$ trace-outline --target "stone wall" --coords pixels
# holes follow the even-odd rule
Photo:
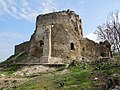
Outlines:
[[[30,45],[30,41],[26,41],[28,42],[21,43],[20,45],[16,45],[15,48],[15,54],[16,54],[20,53],[24,51],[24,52],[29,53]]]
[[[36,29],[33,35],[32,36],[30,42],[31,40],[30,51],[29,49],[28,59],[27,57],[28,61],[36,63],[47,63],[48,61],[49,56],[50,58],[51,49],[50,44],[51,46],[51,25],[47,26],[44,28],[44,29],[40,27]]]
[[[89,38],[83,38],[85,39],[81,40],[81,48],[82,46],[81,51],[81,55],[84,57],[91,57],[95,58],[100,56],[99,48],[99,44],[94,42],[94,41],[87,39]]]
[[[53,57],[55,61],[55,58],[73,58],[80,57],[80,42],[79,42],[83,37],[82,30],[81,19],[79,19],[79,15],[77,15],[72,11],[67,10],[69,11],[55,12],[46,14],[38,16],[36,22],[36,29],[34,33],[31,38],[31,41],[30,52],[28,56],[28,60],[33,60],[37,62],[49,62],[49,60],[49,59],[52,60],[51,57]],[[71,43],[75,45],[73,45],[74,50],[71,50],[71,46],[70,45]],[[40,44],[40,42],[41,40],[44,44],[41,48]],[[50,62],[54,62],[52,61],[50,61]],[[65,45],[62,45],[63,44]]]
[[[112,57],[111,46],[109,42],[107,41],[103,41],[105,42],[99,42],[99,48],[100,56],[105,57],[107,56]]]
[[[52,51],[51,57],[66,58],[70,58],[68,59],[72,58],[70,59],[75,59],[80,57],[80,45],[79,38],[77,37],[75,29],[72,27],[66,27],[66,25],[56,24],[55,26],[54,24],[54,28],[53,26],[51,33],[52,31],[51,40],[51,47],[52,45],[51,50],[52,48],[51,52]]]
[[[70,10],[66,11],[63,11],[50,13],[42,15],[40,15],[37,17],[36,26],[37,31],[38,30],[42,30],[40,29],[44,30],[46,27],[47,26],[57,24],[65,25],[65,26],[74,28],[78,33],[75,33],[79,35],[76,35],[80,37],[78,38],[82,38],[83,37],[82,28],[82,23],[80,17],[79,19],[79,15],[75,14],[74,11],[68,11]]]
[[[81,51],[81,55],[84,57],[98,58],[99,57],[111,57],[111,52],[110,47],[111,47],[109,43],[107,41],[101,42],[99,44],[94,42],[94,41],[87,39],[89,38],[83,38],[85,39],[81,40],[81,47],[82,47]]]

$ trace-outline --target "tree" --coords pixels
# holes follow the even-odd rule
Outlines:
[[[110,13],[110,15],[107,21],[105,21],[107,22],[103,24],[98,26],[96,32],[95,32],[97,35],[99,40],[105,41],[106,40],[111,44],[111,48],[112,52],[118,52],[120,55],[120,18],[118,10],[117,12],[113,13],[115,12]]]

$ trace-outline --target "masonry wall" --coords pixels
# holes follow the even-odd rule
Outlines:
[[[112,57],[111,46],[109,42],[107,41],[103,41],[105,42],[99,42],[99,48],[100,56],[105,57]]]
[[[105,41],[106,42],[100,42],[99,44],[94,42],[94,41],[87,39],[89,38],[85,38],[81,40],[81,56],[84,57],[98,58],[99,57],[111,57],[111,52],[110,47],[111,47],[109,43]]]
[[[94,41],[87,39],[89,38],[83,38],[85,39],[81,40],[81,48],[82,46],[81,51],[81,55],[84,57],[89,57],[96,58],[100,56],[99,45],[99,44],[94,42]]]
[[[80,45],[79,38],[76,36],[75,31],[73,28],[74,27],[67,27],[64,25],[56,24],[58,25],[54,25],[53,29],[52,27],[51,43],[51,50],[52,48],[51,52],[52,50],[51,57],[65,58],[72,59],[80,58]]]
[[[50,14],[39,15],[37,18],[36,25],[36,29],[35,33],[33,46],[37,47],[38,50],[39,48],[39,41],[43,39],[44,43],[43,50],[43,55],[42,59],[45,59],[45,57],[49,59],[50,57],[63,58],[73,58],[71,59],[79,58],[81,54],[80,53],[80,44],[79,40],[83,38],[82,27],[81,20],[78,15],[77,15],[72,11],[61,11],[63,12],[48,13]],[[71,50],[71,46],[70,45],[72,42],[74,45],[74,50]],[[35,54],[34,57],[36,57],[37,54]],[[36,51],[31,51],[34,52]]]
[[[68,27],[71,27],[75,29],[76,31],[76,36],[78,36],[80,38],[84,37],[83,36],[82,27],[82,23],[80,17],[79,19],[79,15],[77,15],[72,11],[64,11],[60,12],[55,12],[42,15],[39,15],[37,18],[36,25],[36,29],[39,30],[40,28],[44,30],[46,27],[46,26],[58,24],[65,25]]]
[[[27,59],[28,61],[26,62],[37,63],[42,62],[41,56],[42,57],[43,56],[43,52],[44,44],[42,45],[40,44],[41,42],[44,43],[44,38],[43,37],[44,33],[41,34],[40,31],[37,30],[36,32],[36,29],[32,36],[30,40],[31,42],[29,53]]]
[[[24,52],[29,53],[30,47],[30,42],[29,41],[27,42],[21,43],[20,45],[16,45],[15,48],[15,54],[16,54],[20,53],[24,51]]]

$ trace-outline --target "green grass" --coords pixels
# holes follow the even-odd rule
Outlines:
[[[116,55],[115,58],[118,60],[120,60],[120,55]]]
[[[120,60],[120,54],[118,52],[114,52],[116,53],[113,53],[113,57],[114,56],[116,60]]]
[[[24,84],[18,87],[16,87],[12,90],[75,90],[73,89],[78,90],[89,90],[94,87],[99,86],[100,81],[94,81],[90,79],[92,75],[91,74],[96,67],[100,67],[100,70],[96,70],[96,73],[94,74],[104,73],[102,74],[112,75],[117,72],[120,73],[119,70],[120,68],[115,66],[117,64],[113,63],[109,62],[110,61],[105,61],[105,62],[101,64],[102,63],[95,63],[94,65],[90,64],[88,64],[82,63],[75,66],[70,66],[72,67],[68,68],[69,73],[60,74],[63,72],[59,70],[55,72],[51,73],[42,74],[39,76],[32,78]],[[60,84],[64,84],[63,86]]]
[[[68,70],[70,70],[70,80],[68,79],[66,84],[67,84],[68,87],[71,86],[71,85],[76,86],[80,89],[86,90],[90,88],[91,84],[90,79],[89,81],[90,74],[91,76],[90,71],[92,71],[87,69],[83,69],[80,67],[72,66],[74,67],[72,67]],[[66,75],[66,77],[67,77],[67,76]],[[71,88],[72,87],[70,87],[70,88]]]
[[[21,62],[24,58],[25,60],[26,54],[25,52],[21,52],[21,53],[10,56],[8,59],[0,63],[0,65],[1,67],[6,65],[7,66],[8,66],[14,63]]]
[[[6,76],[12,76],[13,73],[17,71],[20,67],[20,65],[10,65],[12,66],[8,66],[10,67],[5,69],[6,70],[0,71],[0,74],[4,74]]]
[[[71,67],[67,70],[69,70],[69,73],[60,74],[63,72],[61,71],[54,72],[52,73],[42,74],[38,76],[31,79],[24,84],[20,86],[13,89],[14,90],[72,90],[76,88],[76,90],[89,90],[91,86],[91,81],[89,80],[90,74],[90,70],[82,69],[79,68],[81,67],[74,66],[72,67]],[[61,83],[64,83],[63,87],[62,85],[61,87]]]
[[[51,80],[50,79],[51,75],[41,74],[43,75],[41,75],[37,77],[35,77],[31,79],[24,84],[20,86],[13,89],[14,90],[48,90],[46,89],[51,90],[56,90]]]
[[[106,73],[108,74],[106,75],[109,75],[118,74],[116,73],[120,74],[120,67],[118,68],[111,68],[103,71]]]
[[[21,52],[21,53],[14,55],[11,56],[6,60],[1,63],[0,62],[0,67],[5,69],[2,71],[0,71],[0,74],[3,74],[7,76],[10,76],[16,71],[20,68],[20,65],[18,65],[14,64],[20,62],[26,57],[26,53],[25,52]]]

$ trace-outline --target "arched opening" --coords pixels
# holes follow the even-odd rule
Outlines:
[[[70,43],[70,48],[71,50],[75,50],[74,43]]]
[[[82,22],[80,18],[80,24]]]
[[[40,43],[40,47],[43,47],[44,46],[44,42],[41,40],[38,42]]]
[[[77,27],[75,27],[75,30],[77,30]]]
[[[85,51],[84,46],[83,49],[82,47],[83,51]]]
[[[81,25],[80,24],[79,28],[82,29]]]
[[[81,35],[83,35],[82,31],[81,30]]]
[[[104,55],[105,54],[101,53],[101,57],[104,57]]]
[[[38,49],[38,54],[39,52],[38,57],[44,56],[43,55],[43,48],[44,44],[43,40],[41,40],[39,41],[39,45],[40,47]],[[44,37],[43,36],[43,38],[44,38]]]

